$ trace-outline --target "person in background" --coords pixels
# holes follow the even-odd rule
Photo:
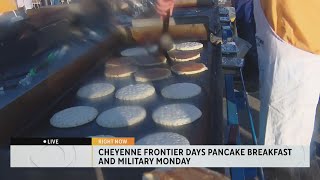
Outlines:
[[[42,4],[41,0],[32,0],[32,2],[33,8],[38,9],[40,8]]]
[[[310,146],[314,127],[315,116],[320,92],[320,39],[319,37],[320,27],[314,20],[319,16],[320,1],[316,0],[304,1],[280,0],[254,0],[254,14],[256,25],[256,32],[260,77],[260,98],[261,102],[260,115],[260,132],[259,143],[269,145],[299,145]]]
[[[61,4],[60,0],[49,0],[51,1],[51,5],[60,5]]]
[[[17,4],[18,8],[22,8],[22,6],[25,10],[26,11],[33,8],[33,5],[32,0],[17,0]]]
[[[258,90],[259,80],[258,57],[257,52],[255,35],[256,31],[256,27],[254,18],[253,9],[253,0],[236,0],[234,1],[236,12],[236,21],[238,36],[243,39],[249,42],[252,46],[246,55],[244,59],[245,59],[244,73],[244,77],[247,83],[247,87],[249,91],[254,91]]]
[[[254,16],[256,27],[256,41],[258,56],[261,107],[260,106],[259,144],[272,145],[297,145],[310,146],[314,127],[315,115],[320,93],[320,85],[319,81],[320,73],[320,37],[319,39],[320,26],[313,19],[317,18],[320,7],[320,1],[316,0],[305,1],[277,0],[253,0],[254,4]],[[165,16],[167,10],[173,8],[174,0],[157,0],[156,10],[160,16]],[[247,9],[252,10],[252,3],[248,2],[245,6],[239,4],[239,1],[236,9],[247,7]],[[248,18],[252,22],[252,17],[240,14],[240,18]]]
[[[20,14],[15,0],[0,0],[0,39],[3,38],[4,34],[8,33],[7,32],[7,27],[14,23],[15,21],[20,20]]]
[[[1,0],[0,3],[0,15],[1,15],[7,12],[12,11],[17,9],[17,4],[16,6],[15,0]]]

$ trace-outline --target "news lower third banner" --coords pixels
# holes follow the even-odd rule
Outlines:
[[[15,138],[11,140],[10,153],[10,160],[11,167],[106,167],[309,167],[310,163],[310,152],[309,147],[303,146],[270,146],[236,145],[167,145],[135,145],[135,138]]]

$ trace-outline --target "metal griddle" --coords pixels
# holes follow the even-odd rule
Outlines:
[[[117,79],[115,78],[106,78],[104,75],[104,59],[83,79],[62,98],[47,116],[42,119],[40,123],[35,124],[20,135],[24,137],[85,137],[103,134],[107,134],[119,137],[133,137],[139,139],[146,135],[151,133],[167,131],[179,133],[187,137],[192,144],[214,144],[214,140],[210,139],[208,135],[215,137],[214,124],[210,123],[210,119],[215,119],[210,117],[210,109],[215,107],[209,107],[211,98],[212,98],[210,83],[210,74],[213,74],[211,69],[211,53],[212,47],[206,43],[201,54],[201,59],[199,62],[206,64],[209,70],[199,74],[190,76],[181,76],[174,74],[168,79],[150,82],[156,88],[156,95],[141,101],[122,101],[115,98],[114,93],[108,96],[94,100],[82,99],[76,96],[77,90],[82,86],[95,82],[109,82],[113,84],[117,90],[130,84],[135,84],[140,82],[135,82],[134,77]],[[56,128],[50,125],[49,120],[53,114],[63,109],[79,105],[84,106],[91,106],[96,108],[101,113],[104,111],[113,107],[124,105],[140,105],[147,109],[147,117],[143,122],[133,126],[122,128],[105,128],[100,126],[94,121],[79,127],[71,128]],[[193,123],[179,127],[171,128],[158,125],[154,123],[151,116],[153,111],[158,107],[165,104],[170,104],[172,103],[188,103],[193,104],[199,108],[203,114],[201,118]],[[188,82],[198,84],[202,89],[202,93],[194,98],[183,100],[172,100],[162,97],[161,93],[161,89],[173,83],[180,83],[183,82]],[[171,68],[167,63],[166,65],[152,66],[153,67]],[[140,66],[139,71],[146,68]]]
[[[97,100],[87,100],[76,97],[77,90],[84,85],[95,82],[110,82],[115,85],[116,90],[127,85],[136,83],[133,76],[131,78],[117,79],[105,78],[104,73],[104,60],[99,63],[92,71],[73,88],[67,93],[61,99],[47,116],[42,118],[41,123],[36,123],[21,133],[21,137],[85,137],[97,135],[112,135],[118,137],[135,137],[137,140],[151,133],[160,132],[175,132],[187,137],[191,144],[195,145],[206,144],[222,144],[221,131],[219,128],[222,122],[218,115],[213,112],[218,105],[211,106],[218,97],[213,95],[214,89],[218,88],[215,82],[211,81],[215,73],[212,70],[215,63],[211,63],[216,60],[212,55],[213,47],[207,42],[203,42],[204,46],[201,56],[201,60],[197,61],[203,63],[207,66],[209,70],[199,74],[190,76],[184,76],[173,74],[170,78],[163,80],[150,82],[155,87],[157,95],[151,97],[145,100],[130,103],[116,99],[113,94]],[[94,121],[79,127],[62,129],[51,126],[49,122],[50,117],[55,113],[66,108],[79,105],[91,106],[98,109],[99,113],[116,106],[125,105],[140,105],[147,109],[147,117],[143,122],[133,126],[122,128],[105,128],[100,126]],[[202,112],[201,118],[190,124],[179,127],[171,128],[159,125],[153,122],[151,115],[156,108],[162,105],[172,103],[189,103],[198,107]],[[171,84],[181,82],[188,82],[198,84],[202,89],[201,94],[193,98],[184,100],[170,100],[161,96],[161,89]],[[124,179],[128,178],[135,179],[140,179],[143,172],[150,169],[146,169],[137,168],[124,170],[129,173],[123,173],[124,168],[106,168],[102,170],[106,179]],[[151,66],[158,67],[170,68],[170,65]],[[140,70],[145,67],[139,67]]]
[[[28,137],[85,137],[104,134],[112,135],[118,137],[135,137],[137,140],[151,133],[160,132],[175,132],[187,137],[191,144],[195,145],[204,144],[223,144],[222,92],[223,88],[220,47],[213,47],[209,41],[201,41],[204,45],[199,62],[205,63],[209,70],[197,75],[187,76],[179,76],[173,73],[169,79],[151,82],[156,89],[157,95],[142,101],[130,103],[118,100],[114,98],[114,94],[97,100],[87,100],[76,97],[77,90],[84,85],[95,82],[110,82],[115,85],[116,90],[127,85],[135,83],[134,78],[124,79],[119,80],[106,78],[104,75],[104,59],[98,62],[96,66],[89,71],[87,75],[57,99],[48,112],[38,116],[26,127],[16,134],[19,136]],[[98,109],[99,113],[116,106],[129,104],[140,105],[146,108],[147,112],[147,117],[143,122],[130,127],[113,129],[101,127],[94,121],[79,127],[63,129],[55,128],[50,125],[49,120],[54,113],[69,107],[81,105],[93,106]],[[153,110],[162,105],[172,103],[189,103],[198,107],[202,112],[201,118],[190,124],[179,127],[170,128],[155,124],[151,117]],[[79,179],[96,179],[95,169],[89,168],[65,169],[61,168],[55,169],[29,169],[18,168],[14,169],[8,169],[6,178],[11,179],[44,179],[48,180]],[[197,84],[202,87],[202,93],[194,98],[183,100],[171,100],[163,98],[160,92],[162,88],[171,84],[180,82],[189,82]],[[141,179],[143,172],[152,170],[152,168],[103,168],[102,171],[105,179]],[[3,150],[2,154],[8,155],[0,159],[0,160],[9,161],[9,150]],[[122,49],[117,49],[119,51],[109,56],[119,56]],[[170,65],[152,66],[153,67],[159,67],[170,68]],[[6,170],[8,167],[3,167],[0,162],[0,169]],[[127,45],[122,45],[123,49],[131,47]],[[207,11],[210,13],[218,13],[214,11]],[[140,70],[145,67],[139,67]]]

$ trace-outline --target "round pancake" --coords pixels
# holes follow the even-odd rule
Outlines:
[[[158,52],[159,48],[158,45],[154,44],[155,45],[151,45],[147,47],[146,47],[148,52],[153,53],[154,53]]]
[[[151,66],[160,65],[166,63],[167,60],[165,56],[160,55],[155,57],[151,56],[139,56],[135,57],[136,61],[136,64],[140,66]]]
[[[117,91],[115,96],[117,99],[124,100],[128,100],[130,101],[135,100],[139,100],[144,99],[151,96],[155,93],[155,88],[152,86],[148,84],[135,84],[137,85],[132,85],[126,86],[122,88]]]
[[[117,58],[112,58],[106,61],[105,65],[106,67],[121,66],[128,66],[134,64],[134,60],[135,61],[133,58],[129,57],[115,57]]]
[[[152,69],[148,69],[140,71],[139,71],[134,74],[135,78],[136,81],[143,82],[153,81],[165,79],[171,76],[171,71],[167,69],[163,68],[150,68]]]
[[[152,115],[153,120],[158,124],[159,124],[172,127],[179,126],[191,123],[200,118],[202,114],[202,112],[196,107],[194,105],[181,103],[182,104],[171,104],[162,106],[155,110]]]
[[[97,124],[103,127],[112,128],[117,128],[130,126],[140,122],[144,120],[146,116],[146,111],[143,107],[137,106],[119,106],[105,111],[98,116],[97,120]]]
[[[173,61],[182,62],[190,61],[199,59],[200,57],[200,53],[196,51],[186,51],[175,50],[168,52],[168,53],[170,57]]]
[[[170,132],[158,132],[160,133],[156,133],[150,134],[140,139],[136,142],[136,145],[190,145],[190,144],[187,138],[179,134]]]
[[[202,48],[203,48],[203,44],[198,42],[183,42],[185,43],[181,43],[175,44],[175,49],[178,50],[186,51],[193,50],[198,50]]]
[[[77,91],[77,95],[78,97],[92,99],[101,97],[106,96],[114,92],[115,88],[112,84],[106,83],[93,83],[95,84],[90,84],[82,87]]]
[[[166,98],[173,99],[185,99],[190,98],[196,96],[201,93],[201,87],[196,84],[190,83],[175,83],[177,84],[173,84],[166,87],[161,90],[161,94]]]
[[[105,70],[105,76],[108,77],[119,78],[123,77],[127,77],[131,75],[133,73],[137,71],[137,67],[133,66],[115,66],[113,67],[107,67]]]
[[[171,70],[177,74],[182,75],[196,74],[205,71],[209,69],[202,63],[197,63],[191,62],[189,63],[183,63],[177,64],[171,67]]]
[[[53,116],[50,120],[50,124],[55,127],[62,128],[68,128],[80,126],[90,122],[94,120],[98,114],[98,112],[95,108],[87,106],[75,106],[77,107],[73,107],[65,109],[53,115]]]
[[[121,53],[122,56],[130,57],[131,56],[139,56],[148,55],[148,51],[144,48],[140,47],[135,47],[137,48],[129,48],[125,50],[124,49]]]

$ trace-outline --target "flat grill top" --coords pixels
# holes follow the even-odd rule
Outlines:
[[[211,70],[212,51],[212,47],[205,42],[204,43],[204,47],[199,62],[205,63],[209,70],[196,75],[188,76],[180,76],[173,73],[170,78],[164,80],[149,82],[156,88],[156,95],[153,96],[144,100],[131,102],[123,101],[116,99],[113,94],[97,100],[89,100],[78,98],[76,95],[77,90],[84,85],[95,82],[109,82],[113,84],[117,90],[127,85],[136,83],[133,77],[129,78],[119,79],[106,78],[104,75],[104,70],[105,68],[103,62],[99,63],[86,78],[82,80],[69,92],[62,99],[52,110],[47,117],[43,118],[39,124],[35,124],[34,128],[31,129],[23,134],[23,136],[42,137],[84,137],[105,134],[121,137],[133,137],[139,139],[151,133],[158,132],[175,132],[185,136],[188,138],[191,144],[212,144],[217,143],[210,140],[209,136],[214,136],[214,127],[211,126],[211,120],[215,117],[210,117],[211,108],[216,108],[214,107],[210,107],[210,100],[212,96],[212,92],[210,78],[213,74]],[[55,113],[66,108],[79,105],[83,105],[95,107],[100,113],[110,108],[122,105],[140,105],[147,109],[147,117],[143,122],[133,126],[122,128],[106,128],[98,126],[95,121],[92,122],[79,127],[63,129],[52,127],[49,122],[50,117]],[[189,103],[195,105],[202,111],[202,117],[198,120],[190,124],[179,127],[171,128],[158,125],[154,123],[151,116],[153,111],[158,107],[165,104],[170,104],[172,103]],[[174,83],[180,83],[183,82],[189,82],[197,84],[202,88],[202,93],[195,97],[184,100],[172,100],[162,97],[160,92],[162,88]],[[161,67],[170,69],[170,64],[154,66],[152,67]],[[139,70],[146,68],[144,67],[139,67]]]

